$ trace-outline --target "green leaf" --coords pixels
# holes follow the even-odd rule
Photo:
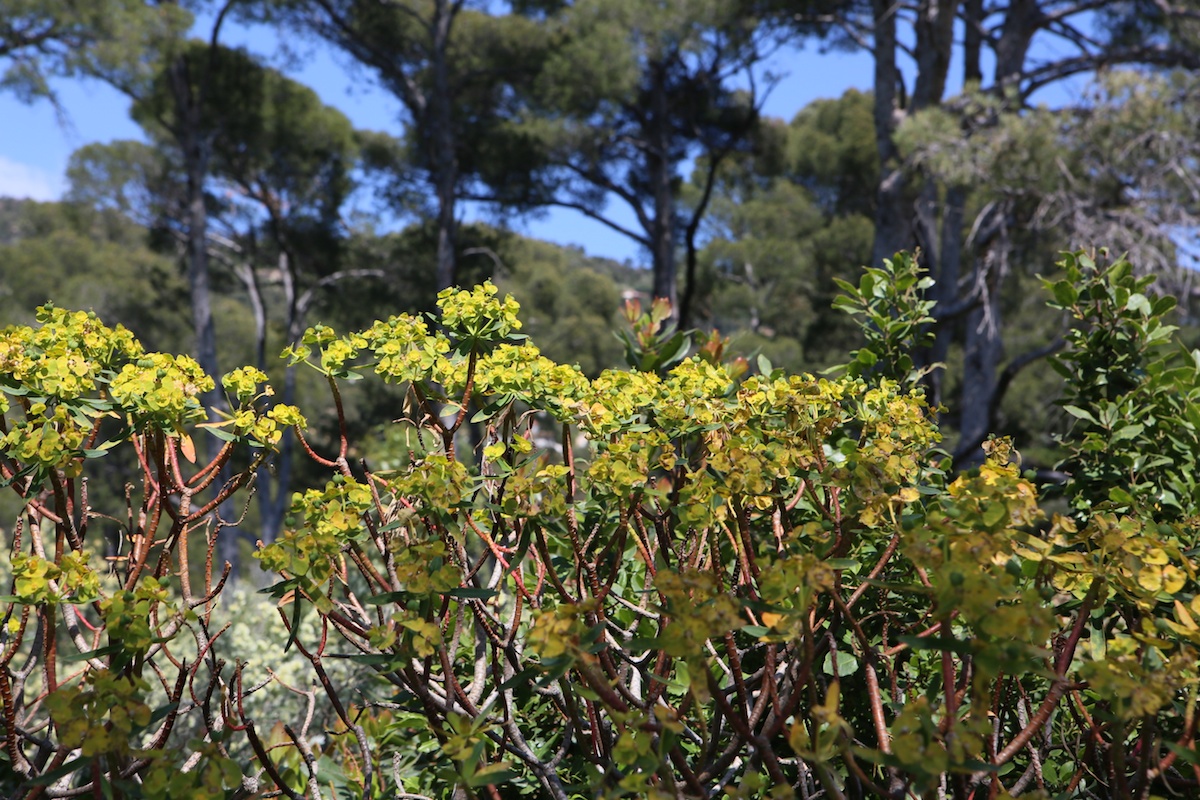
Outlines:
[[[217,427],[203,426],[210,434],[222,441],[228,442],[232,442],[238,439],[236,435]]]
[[[333,657],[368,666],[383,666],[385,667],[400,663],[401,664],[405,661],[404,657],[399,655],[386,653],[378,654],[348,654],[344,655],[336,654],[331,654]]]
[[[1099,426],[1100,424],[1094,416],[1088,411],[1077,406],[1068,404],[1063,406],[1064,410],[1069,414],[1077,418],[1090,422],[1095,425]]]
[[[971,652],[969,643],[945,635],[921,637],[913,635],[897,635],[896,640],[914,650],[934,650],[965,654]]]
[[[988,506],[983,512],[982,517],[985,524],[990,527],[994,527],[1000,524],[1008,515],[1008,510],[1004,505],[997,503]]]
[[[405,591],[397,591],[373,595],[368,597],[363,600],[364,604],[375,605],[384,605],[403,601],[411,598],[411,595]]]
[[[1122,427],[1116,430],[1111,437],[1110,442],[1116,442],[1123,441],[1136,438],[1144,432],[1145,426],[1139,423],[1134,423]]]
[[[845,677],[853,674],[858,670],[859,662],[856,656],[851,652],[843,650],[836,651],[836,660],[833,653],[827,654],[822,668],[824,673],[828,675],[835,675],[833,667],[836,663],[837,670],[836,674],[840,677]]]
[[[1132,293],[1125,305],[1125,309],[1140,313],[1143,317],[1151,316],[1152,312],[1152,308],[1150,302],[1146,296],[1140,293]]]
[[[691,347],[691,336],[682,332],[677,332],[671,338],[663,347],[663,355],[658,363],[660,368],[671,366],[684,358]]]
[[[514,676],[497,687],[497,691],[501,692],[527,685],[537,676],[539,672],[536,668],[531,666],[519,671]]]
[[[1108,495],[1109,499],[1115,503],[1122,505],[1132,505],[1136,500],[1130,493],[1119,487],[1114,486],[1109,489]]]
[[[468,783],[472,788],[489,785],[498,785],[512,780],[517,774],[512,768],[511,763],[501,761],[481,768],[468,778]]]
[[[500,593],[496,590],[482,588],[464,587],[455,589],[442,593],[448,596],[463,599],[488,599],[496,596]]]
[[[86,768],[91,759],[79,758],[67,762],[55,769],[50,770],[35,778],[28,779],[25,785],[32,787],[35,786],[47,786],[56,782],[61,778]]]
[[[1070,282],[1065,280],[1061,280],[1053,284],[1052,290],[1056,301],[1063,307],[1068,307],[1074,305],[1078,299],[1078,292]]]
[[[471,417],[470,422],[475,423],[481,422],[490,419],[510,405],[513,399],[510,395],[504,395],[478,411]]]
[[[1194,748],[1184,747],[1174,742],[1167,741],[1162,743],[1186,763],[1194,765],[1200,764],[1200,754]]]
[[[842,278],[834,276],[832,279],[836,286],[843,291],[853,295],[858,293],[858,287]],[[840,300],[844,304],[850,302],[850,299],[840,295],[833,303],[838,304]]]
[[[93,658],[101,658],[119,653],[123,651],[123,646],[119,643],[115,643],[94,650],[79,652],[60,654],[59,659],[64,662],[69,663],[84,661]]]

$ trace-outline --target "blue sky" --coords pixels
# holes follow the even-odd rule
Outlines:
[[[141,137],[139,127],[128,117],[129,102],[123,95],[96,80],[69,80],[54,84],[66,116],[61,119],[47,100],[26,106],[9,93],[0,93],[0,196],[26,197],[41,200],[58,199],[65,188],[64,172],[71,152],[88,143]],[[784,49],[764,66],[773,73],[786,73],[769,97],[764,110],[770,115],[788,119],[814,99],[840,96],[848,88],[870,88],[873,64],[868,56],[836,52],[823,55],[813,48],[804,50]],[[285,70],[293,77],[313,87],[327,104],[340,108],[358,128],[400,132],[401,111],[397,100],[375,86],[364,72],[347,68],[346,59],[317,44],[301,44],[297,60],[302,67]],[[636,244],[574,211],[555,209],[536,219],[510,221],[518,230],[563,244],[582,246],[590,254],[637,262],[644,260]],[[278,43],[273,31],[226,25],[221,41],[228,45],[242,45],[271,59]]]
[[[10,93],[0,93],[0,195],[47,200],[57,199],[65,189],[64,171],[71,152],[85,144],[140,137],[139,127],[129,119],[127,99],[103,83],[95,80],[70,80],[55,84],[65,115],[60,117],[47,100],[25,106]],[[869,55],[840,52],[821,53],[815,46],[804,49],[782,48],[762,68],[783,76],[764,105],[767,115],[788,119],[814,99],[838,97],[849,88],[870,89],[873,66]],[[401,113],[398,101],[372,84],[368,74],[348,67],[346,59],[319,44],[301,43],[290,67],[282,65],[290,75],[314,88],[325,102],[342,110],[357,127],[399,133]],[[563,244],[583,246],[587,253],[640,263],[646,259],[635,243],[574,211],[555,209],[535,219],[511,221],[512,226],[526,233]],[[279,46],[274,30],[226,25],[221,40],[228,45],[241,45],[271,60]],[[614,205],[614,216],[621,219]]]

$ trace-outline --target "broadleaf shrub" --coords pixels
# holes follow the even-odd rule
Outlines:
[[[330,450],[306,439],[300,411],[271,405],[258,373],[237,370],[223,382],[235,412],[215,430],[251,469],[224,479],[223,496],[236,492],[289,425],[329,480],[294,496],[286,532],[256,555],[278,579],[268,592],[286,652],[307,664],[316,687],[302,720],[255,719],[242,664],[228,662],[212,613],[222,585],[190,561],[187,543],[214,506],[215,465],[185,465],[181,442],[203,421],[187,398],[205,384],[180,361],[144,356],[130,338],[85,316],[48,311],[42,328],[4,331],[0,358],[34,360],[0,380],[7,399],[3,470],[26,503],[15,537],[0,683],[5,735],[3,786],[14,796],[98,793],[123,796],[494,797],[1126,797],[1195,793],[1196,653],[1200,638],[1193,499],[1170,470],[1103,473],[1091,426],[1067,434],[1072,515],[1047,515],[1008,440],[989,440],[983,466],[950,475],[935,420],[903,351],[917,343],[930,314],[916,261],[900,256],[843,300],[874,326],[868,355],[837,380],[721,364],[719,342],[683,359],[656,331],[626,338],[634,371],[606,371],[593,379],[544,357],[520,332],[519,309],[490,285],[441,293],[437,320],[401,315],[344,336],[317,326],[287,356],[324,374],[341,416],[341,382],[362,377],[402,386],[405,399],[394,418],[406,451],[376,470],[343,431]],[[1101,370],[1123,376],[1140,344],[1106,349],[1092,334],[1116,327],[1156,341],[1167,302],[1151,298],[1119,268],[1095,269],[1072,254],[1054,300],[1083,321],[1061,361],[1076,418],[1102,420],[1104,403],[1126,403],[1143,428],[1117,441],[1170,435],[1147,422],[1154,392],[1116,397],[1089,387]],[[127,551],[111,557],[115,576],[98,574],[81,479],[97,450],[135,449],[142,494],[132,494]],[[1143,370],[1185,393],[1195,389],[1193,374],[1152,361]],[[189,755],[171,756],[166,741],[188,713],[197,736]],[[132,364],[127,384],[146,387],[115,398],[110,384]],[[372,676],[349,684],[346,662]]]
[[[1195,478],[1200,467],[1200,350],[1188,352],[1173,339],[1176,328],[1165,318],[1175,305],[1174,297],[1149,294],[1155,276],[1135,274],[1132,265],[1123,258],[1107,264],[1082,253],[1068,255],[1062,263],[1065,275],[1058,280],[1044,282],[1055,298],[1049,305],[1067,311],[1074,324],[1068,336],[1071,347],[1052,361],[1059,372],[1067,378],[1067,392],[1062,405],[1075,422],[1066,443],[1069,455],[1063,465],[1073,476],[1067,491],[1073,508],[1085,517],[1092,509],[1148,506],[1156,515],[1175,520],[1193,516],[1200,507],[1200,486]]]

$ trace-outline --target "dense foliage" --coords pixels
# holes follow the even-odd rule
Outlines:
[[[0,335],[3,475],[24,506],[13,527],[12,585],[2,607],[3,790],[6,796],[247,797],[278,790],[290,797],[702,797],[1033,796],[1118,798],[1194,792],[1199,586],[1189,469],[1137,454],[1172,446],[1186,452],[1187,394],[1197,391],[1196,356],[1158,355],[1169,300],[1152,297],[1126,264],[1070,255],[1052,294],[1077,320],[1062,366],[1077,427],[1067,434],[1070,514],[1045,510],[1008,440],[990,440],[985,464],[953,474],[914,364],[902,351],[926,330],[929,283],[903,253],[846,290],[842,302],[874,326],[842,379],[790,375],[767,362],[723,364],[717,339],[685,357],[658,308],[630,314],[629,354],[643,369],[586,374],[545,357],[523,333],[516,302],[489,284],[439,294],[437,318],[400,314],[345,336],[315,325],[285,355],[318,374],[332,393],[339,431],[330,450],[308,436],[300,410],[274,402],[261,370],[242,367],[220,379],[229,414],[211,418],[198,398],[216,384],[188,357],[145,352],[127,329],[106,327],[92,314],[42,308],[37,327],[11,326]],[[283,535],[256,554],[278,581],[271,587],[285,659],[298,652],[316,687],[288,686],[305,701],[278,725],[229,646],[220,621],[224,576],[214,573],[213,548],[231,522],[212,518],[222,499],[240,496],[289,428],[329,480],[294,496]],[[359,380],[399,386],[388,465],[354,457],[344,391]],[[95,508],[88,496],[88,474],[126,449],[135,455],[124,508]],[[197,458],[199,436],[221,442],[212,462]],[[373,678],[340,678],[348,661]]]
[[[781,3],[774,0],[162,0],[0,0],[0,90],[54,101],[65,80],[99,80],[127,99],[140,139],[83,145],[70,159],[64,203],[0,200],[0,321],[0,418],[4,595],[0,600],[0,793],[7,797],[508,797],[687,796],[1140,798],[1200,795],[1195,739],[1200,351],[1190,351],[1200,161],[1197,2],[1050,2],[1041,0]],[[777,46],[855,50],[872,65],[870,86],[809,105],[787,121],[765,116]],[[364,131],[294,77],[309,48],[328,47],[397,105],[387,131]],[[646,269],[513,234],[509,221],[568,208],[637,243]],[[1057,252],[1094,243],[1127,252],[1128,261],[1075,252],[1042,282]],[[284,46],[272,56],[230,42],[259,34]]]

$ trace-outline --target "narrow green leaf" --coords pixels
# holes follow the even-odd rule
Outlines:
[[[463,599],[488,599],[496,596],[500,593],[495,590],[483,588],[464,587],[455,589],[442,593],[448,596]]]

